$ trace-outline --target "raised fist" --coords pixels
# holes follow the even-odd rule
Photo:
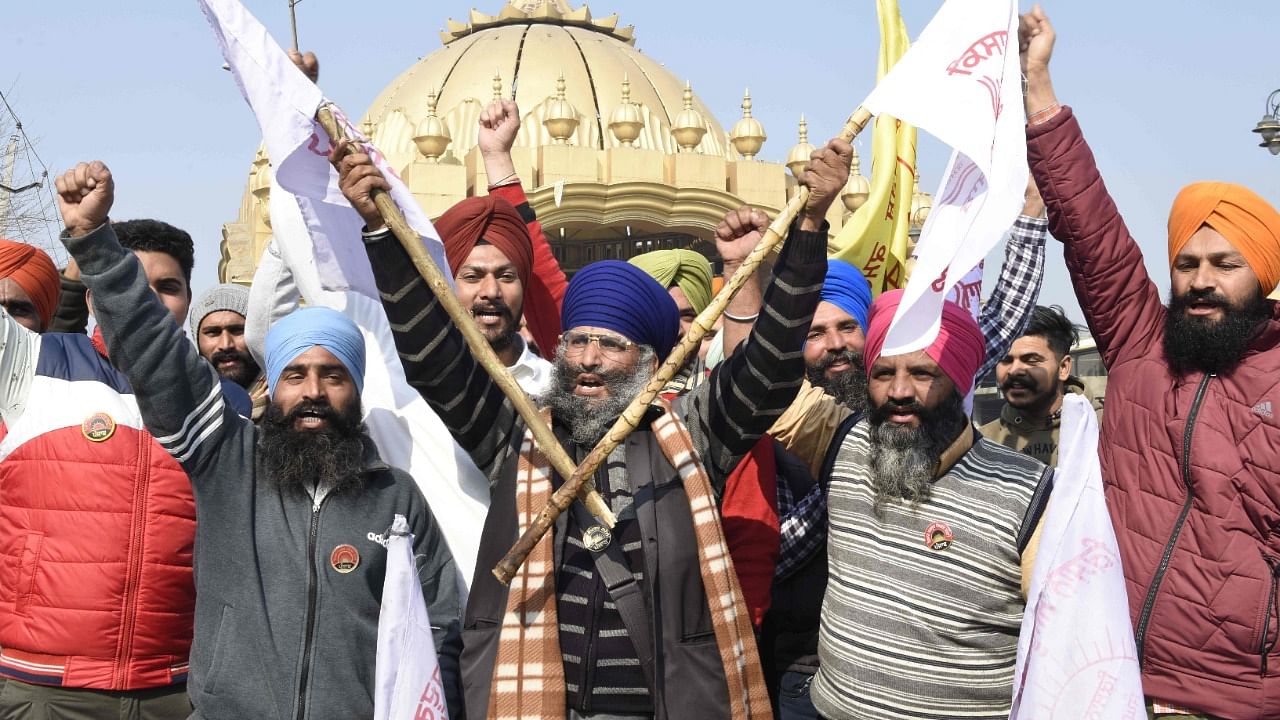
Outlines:
[[[798,179],[800,183],[809,188],[810,194],[803,212],[805,219],[816,225],[820,226],[828,210],[847,182],[849,177],[853,151],[851,144],[839,138],[834,138],[823,147],[814,151],[808,163]]]
[[[480,114],[477,142],[483,154],[504,154],[509,153],[514,144],[520,128],[519,108],[513,100],[499,99],[491,102]]]
[[[319,73],[319,65],[317,56],[312,52],[301,53],[299,50],[290,48],[287,52],[290,59],[298,69],[304,73],[313,83],[318,83]]]
[[[374,231],[382,229],[386,224],[373,199],[374,190],[390,191],[391,187],[368,154],[361,152],[353,152],[349,143],[337,143],[331,153],[329,159],[339,172],[339,186],[344,195],[364,220],[367,230]]]
[[[715,241],[716,247],[725,265],[726,275],[731,274],[758,244],[769,224],[769,219],[763,211],[744,205],[728,213],[717,227],[715,233]]]
[[[1037,3],[1029,12],[1020,16],[1019,31],[1019,45],[1021,65],[1023,73],[1047,70],[1056,38],[1056,34],[1047,16]]]
[[[58,203],[65,227],[71,237],[80,237],[88,234],[108,222],[108,214],[114,201],[114,184],[111,173],[104,163],[96,160],[88,163],[81,162],[55,180],[55,185],[58,195]]]

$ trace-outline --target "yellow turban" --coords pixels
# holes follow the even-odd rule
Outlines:
[[[665,288],[677,286],[684,292],[694,310],[699,313],[709,304],[712,298],[712,271],[709,261],[698,252],[684,249],[674,249],[649,252],[632,258],[629,262],[642,270]]]
[[[1171,264],[1192,235],[1202,226],[1207,225],[1225,237],[1244,257],[1259,280],[1263,293],[1270,293],[1280,282],[1280,213],[1260,196],[1245,187],[1233,183],[1202,182],[1189,185],[1178,194],[1171,209],[1168,226],[1169,234],[1169,255]]]

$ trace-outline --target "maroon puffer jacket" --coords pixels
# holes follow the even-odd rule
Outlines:
[[[1110,512],[1118,535],[1146,695],[1226,718],[1280,717],[1280,655],[1278,651],[1277,586],[1280,581],[1280,313],[1262,327],[1240,366],[1225,376],[1173,376],[1163,358],[1165,307],[1144,269],[1141,251],[1130,235],[1100,177],[1092,155],[1069,108],[1048,122],[1027,129],[1029,161],[1048,210],[1052,235],[1062,241],[1075,290],[1109,372],[1100,454]]]

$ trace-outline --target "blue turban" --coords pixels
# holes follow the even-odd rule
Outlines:
[[[589,264],[575,274],[569,284],[562,303],[561,324],[564,330],[586,326],[605,328],[615,331],[634,342],[651,346],[662,360],[669,354],[679,334],[680,324],[679,311],[667,290],[641,269],[622,261],[607,260]]]
[[[357,392],[362,392],[366,362],[364,341],[360,331],[354,322],[338,311],[325,307],[309,307],[296,310],[274,324],[268,332],[265,343],[266,376],[269,394],[273,395],[282,371],[297,357],[314,347],[319,346],[331,352],[348,370],[356,386]]]
[[[831,258],[828,262],[828,268],[820,296],[820,300],[833,304],[853,317],[865,334],[867,328],[868,309],[872,301],[870,284],[859,269],[847,262]]]

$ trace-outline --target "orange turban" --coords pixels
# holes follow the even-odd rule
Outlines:
[[[1244,257],[1259,280],[1263,294],[1270,293],[1280,282],[1280,213],[1260,196],[1241,185],[1217,182],[1202,182],[1189,185],[1178,194],[1171,209],[1168,226],[1170,265],[1192,235],[1201,227],[1207,225],[1225,237]]]
[[[30,245],[0,238],[0,279],[12,278],[30,297],[42,322],[43,327],[47,328],[52,320],[59,298],[61,287],[60,275],[51,259],[44,251]]]

